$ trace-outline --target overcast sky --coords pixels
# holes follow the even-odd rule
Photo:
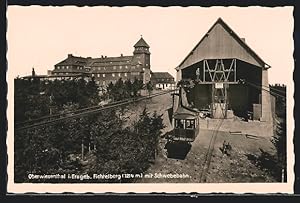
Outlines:
[[[73,6],[57,7],[50,7],[32,6],[28,7],[14,6],[9,6],[7,15],[8,21],[8,63],[9,73],[16,77],[30,74],[33,66],[38,74],[46,74],[48,69],[53,69],[54,65],[67,57],[68,52],[78,56],[89,57],[99,57],[104,54],[108,56],[132,55],[134,45],[139,39],[141,34],[150,46],[151,58],[151,70],[156,71],[166,71],[175,76],[175,68],[195,46],[216,20],[220,17],[241,37],[246,39],[246,43],[267,63],[272,66],[269,72],[269,83],[286,83],[292,79],[293,63],[293,7],[268,8],[258,7],[247,7],[243,8],[233,7],[213,7],[209,8],[193,7],[169,7],[165,8],[155,7],[77,7]]]

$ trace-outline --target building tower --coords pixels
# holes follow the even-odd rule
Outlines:
[[[145,84],[149,82],[150,80],[151,75],[150,68],[150,54],[149,50],[150,46],[146,43],[142,36],[141,36],[140,40],[134,45],[133,60],[136,65],[137,63],[137,66],[142,68],[143,76],[143,83]]]

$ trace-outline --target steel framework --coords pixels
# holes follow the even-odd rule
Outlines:
[[[226,67],[224,63],[223,59],[217,59],[216,58],[214,66],[210,66],[210,64],[207,60],[203,60],[203,63],[202,74],[200,74],[200,70],[198,67],[197,72],[197,82],[200,84],[212,84],[212,104],[211,108],[212,112],[212,116],[217,110],[217,108],[221,108],[222,115],[223,119],[227,117],[228,103],[228,95],[227,90],[229,86],[227,85],[232,84],[238,84],[237,79],[236,72],[237,68],[236,63],[236,59],[231,59],[230,65]],[[200,75],[202,75],[202,79],[199,78]]]

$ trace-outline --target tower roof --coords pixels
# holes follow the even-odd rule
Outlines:
[[[145,47],[150,48],[150,47],[145,41],[142,36],[139,41],[134,45],[135,49],[137,47]]]

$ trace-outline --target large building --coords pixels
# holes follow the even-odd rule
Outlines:
[[[84,57],[78,57],[68,53],[68,57],[62,61],[56,64],[53,71],[51,71],[50,75],[57,76],[67,77],[67,76],[76,74],[83,75],[88,75],[94,78],[97,84],[105,86],[112,82],[114,83],[121,78],[124,80],[133,80],[136,78],[142,80],[144,84],[148,83],[151,77],[150,62],[150,57],[149,46],[142,37],[138,41],[134,46],[133,55],[129,56],[125,56],[121,55],[117,57],[112,57],[102,56],[98,58]]]
[[[253,117],[262,121],[269,121],[272,119],[271,106],[271,98],[269,90],[268,75],[268,69],[271,67],[261,59],[246,43],[244,38],[240,38],[220,17],[213,25],[199,42],[184,59],[176,69],[177,73],[177,81],[185,81],[193,84],[186,94],[190,104],[199,110],[206,109],[210,110],[213,118],[224,118],[231,117],[232,114],[243,117],[249,115],[249,112],[253,114]]]

